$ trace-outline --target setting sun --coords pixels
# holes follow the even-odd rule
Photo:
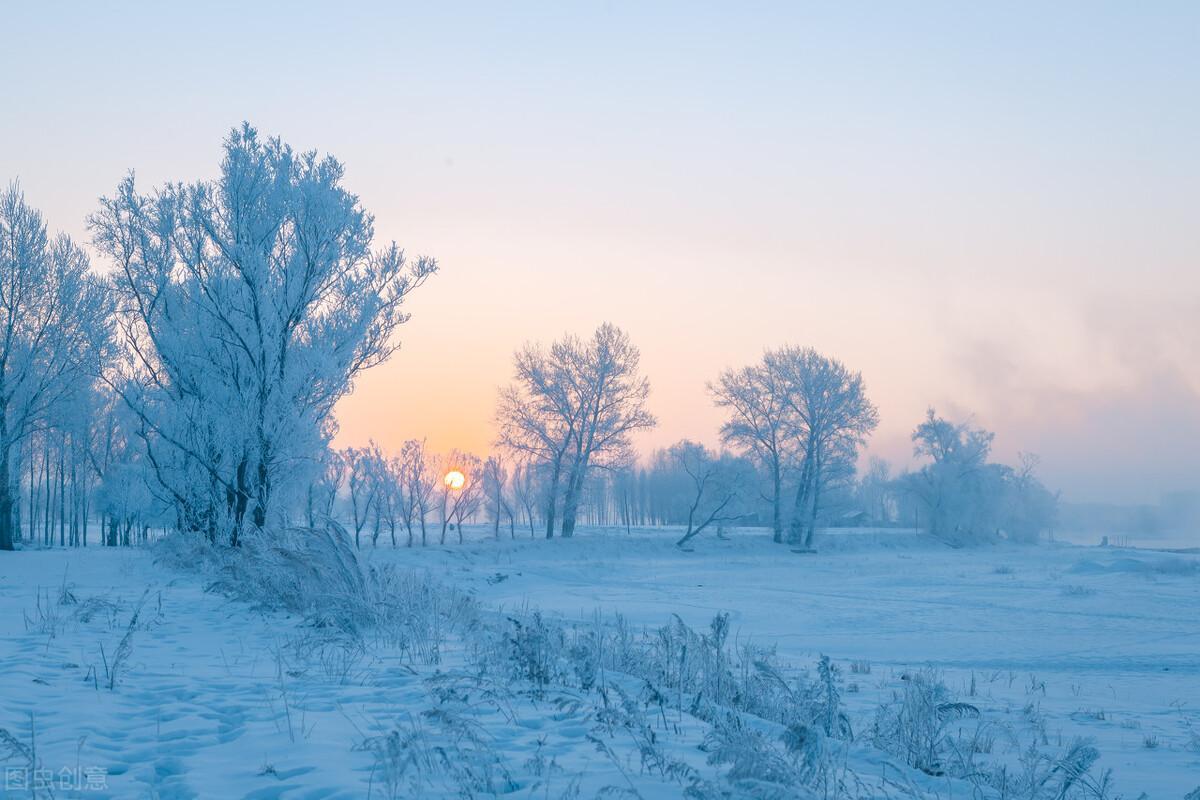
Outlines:
[[[444,483],[449,489],[456,490],[461,490],[465,484],[465,475],[460,471],[456,470],[452,470],[445,475],[444,479]]]

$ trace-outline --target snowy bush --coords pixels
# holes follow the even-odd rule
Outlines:
[[[302,616],[310,627],[333,631],[353,638],[382,637],[420,663],[438,663],[443,643],[451,631],[472,625],[478,612],[474,602],[461,592],[442,585],[422,573],[369,564],[357,555],[344,531],[327,528],[294,528],[276,532],[248,535],[239,548],[214,547],[198,537],[180,536],[168,537],[159,548],[160,557],[179,566],[209,568],[214,578],[209,588],[267,609],[286,611]]]
[[[947,773],[947,761],[953,748],[953,723],[967,717],[979,717],[979,710],[973,705],[953,701],[937,674],[931,671],[905,674],[903,690],[894,694],[892,701],[878,708],[873,732],[875,744],[882,749],[901,757],[907,764],[931,775],[942,775]]]
[[[465,798],[506,794],[518,788],[508,770],[479,727],[461,709],[439,706],[414,717],[409,715],[385,733],[366,738],[359,747],[373,754],[374,762],[370,782],[372,788],[379,786],[384,797],[395,798],[434,796],[457,796]]]
[[[705,632],[696,632],[678,617],[656,630],[634,633],[620,616],[608,622],[596,618],[589,624],[571,625],[549,621],[536,612],[524,615],[509,614],[500,625],[484,623],[476,632],[473,660],[483,675],[500,670],[496,678],[541,697],[558,687],[584,692],[561,697],[559,701],[576,710],[599,698],[589,717],[609,733],[618,727],[638,742],[644,769],[653,769],[688,786],[691,796],[709,796],[702,781],[664,755],[646,715],[659,719],[666,731],[668,718],[693,717],[713,727],[706,740],[711,763],[729,766],[729,778],[752,796],[761,796],[765,788],[830,781],[836,741],[853,738],[849,720],[841,705],[840,676],[827,657],[819,661],[815,678],[779,664],[771,651],[749,645],[728,647],[729,618],[719,613]],[[775,733],[742,734],[749,719]],[[605,754],[601,740],[596,749]]]
[[[1032,744],[1021,752],[1018,765],[1013,769],[1006,765],[995,768],[981,775],[982,781],[999,793],[999,797],[1028,800],[1102,800],[1110,796],[1110,774],[1107,770],[1097,777],[1090,773],[1100,754],[1089,739],[1077,739],[1059,754],[1045,753]]]

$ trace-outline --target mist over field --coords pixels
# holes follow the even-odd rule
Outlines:
[[[881,798],[1033,800],[1200,799],[1200,246],[1192,219],[1200,176],[1200,11],[1187,4],[830,5],[328,5],[8,6],[0,19],[0,312],[0,796],[13,798]]]

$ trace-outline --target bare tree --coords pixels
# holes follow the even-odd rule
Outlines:
[[[422,546],[427,545],[427,529],[426,524],[430,503],[440,476],[436,475],[426,451],[424,440],[407,440],[402,447],[397,467],[400,490],[400,515],[405,526],[408,538],[408,546],[412,547],[414,540],[414,527],[419,525]]]
[[[333,516],[338,495],[345,481],[347,465],[341,453],[327,449],[320,461],[320,470],[315,479],[310,482],[306,495],[306,509],[307,521],[310,528],[317,527],[318,523],[329,519]]]
[[[375,518],[373,540],[374,545],[382,528],[386,526],[393,549],[397,547],[396,531],[402,515],[403,498],[400,477],[400,459],[389,457],[376,447],[375,479],[376,487]]]
[[[582,409],[572,401],[570,376],[560,344],[547,351],[538,346],[528,345],[514,355],[515,383],[501,390],[496,417],[499,431],[497,443],[502,447],[544,468],[545,474],[543,502],[546,538],[553,538],[564,460],[580,426]]]
[[[484,463],[482,475],[483,485],[482,490],[486,497],[488,505],[488,512],[492,519],[494,537],[498,538],[502,516],[507,516],[510,523],[510,533],[515,539],[515,527],[513,510],[508,498],[507,488],[508,482],[508,471],[499,456],[493,455],[488,457]]]
[[[747,514],[746,496],[753,490],[754,469],[748,461],[726,454],[716,455],[699,443],[685,440],[674,444],[667,452],[669,458],[687,477],[687,518],[685,534],[675,543],[682,546],[712,525],[720,526],[743,519]]]
[[[1006,515],[1006,528],[1011,539],[1028,542],[1036,542],[1042,533],[1052,534],[1053,527],[1057,521],[1060,493],[1049,491],[1038,478],[1036,474],[1041,459],[1034,453],[1023,452],[1018,454],[1018,466],[1012,470],[1010,500]]]
[[[15,453],[27,437],[46,426],[50,411],[76,389],[78,383],[93,381],[109,342],[111,305],[101,281],[90,274],[87,256],[64,234],[50,240],[41,214],[27,205],[16,183],[0,193],[0,550],[14,550],[15,479],[11,469]]]
[[[650,386],[639,370],[640,354],[623,331],[605,322],[586,343],[573,336],[564,337],[547,350],[530,345],[515,355],[516,382],[501,392],[497,416],[500,446],[545,466],[547,474],[545,508],[547,539],[553,536],[560,485],[566,472],[562,492],[562,536],[573,535],[580,502],[590,471],[596,467],[613,468],[632,462],[631,433],[654,426],[656,419],[644,408]]]
[[[529,460],[517,463],[514,469],[511,483],[514,501],[525,515],[525,520],[530,530],[531,538],[536,535],[535,522],[535,511],[538,493],[536,468]]]
[[[575,384],[577,401],[582,411],[582,423],[575,438],[573,459],[564,500],[562,536],[573,536],[580,497],[590,469],[594,467],[613,468],[630,464],[634,458],[630,437],[631,433],[653,427],[657,420],[644,408],[649,392],[649,382],[639,373],[640,353],[625,333],[611,324],[606,323],[600,326],[586,345],[576,350]]]
[[[752,455],[759,462],[769,479],[773,537],[777,544],[783,540],[784,473],[790,462],[794,443],[790,435],[790,409],[785,396],[786,389],[780,376],[769,362],[734,370],[725,370],[709,388],[717,406],[729,411],[729,417],[721,426],[722,441]]]
[[[368,448],[349,448],[342,452],[348,471],[347,484],[355,544],[356,549],[361,546],[360,535],[370,518],[378,499],[378,458],[374,447]]]
[[[782,396],[788,412],[788,427],[801,458],[799,476],[788,533],[789,542],[810,548],[821,507],[822,493],[832,476],[845,472],[848,464],[851,473],[857,449],[878,424],[878,411],[867,398],[861,374],[851,372],[839,361],[823,356],[810,348],[786,347],[766,354],[764,363],[784,388]]]
[[[869,460],[867,470],[858,483],[857,488],[858,504],[871,520],[885,523],[891,521],[892,515],[891,503],[892,497],[891,487],[892,483],[891,468],[887,461],[873,455]]]
[[[440,489],[441,531],[440,543],[445,544],[447,529],[452,522],[457,529],[460,544],[464,542],[463,523],[477,512],[483,498],[482,461],[472,454],[453,449],[443,460],[443,478]]]

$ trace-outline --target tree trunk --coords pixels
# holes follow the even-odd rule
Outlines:
[[[781,470],[777,459],[772,466],[772,482],[773,496],[772,501],[773,523],[773,541],[778,544],[783,542],[782,506],[783,500]]]
[[[52,539],[53,525],[52,515],[53,487],[49,449],[48,444],[43,448],[44,468],[44,475],[45,499],[43,531],[42,537],[44,546],[50,546],[54,543]]]
[[[804,545],[806,549],[812,549],[819,508],[819,485],[814,487],[811,505],[812,509],[806,533]]]
[[[565,539],[573,536],[577,511],[578,497],[576,486],[576,476],[578,468],[576,466],[568,477],[568,481],[564,497],[561,530],[561,534]]]
[[[562,530],[562,536],[566,538],[573,537],[580,498],[585,479],[588,466],[588,456],[584,454],[578,457],[569,477],[566,495],[564,499]]]
[[[801,474],[797,487],[792,516],[788,528],[788,543],[794,545],[802,543],[804,529],[805,509],[809,500],[808,492],[812,466],[810,453],[806,453],[802,465]]]
[[[15,549],[14,540],[13,488],[10,473],[10,459],[9,454],[10,446],[6,439],[3,423],[0,423],[0,436],[4,437],[3,444],[0,444],[0,551],[11,551]]]
[[[64,459],[65,453],[65,442],[59,452],[58,476],[59,478],[58,501],[59,527],[59,543],[60,547],[66,547],[66,502],[65,463]]]
[[[561,457],[556,457],[553,464],[552,474],[548,489],[548,495],[546,509],[546,539],[552,539],[554,535],[555,515],[557,500],[558,486],[561,474]]]

